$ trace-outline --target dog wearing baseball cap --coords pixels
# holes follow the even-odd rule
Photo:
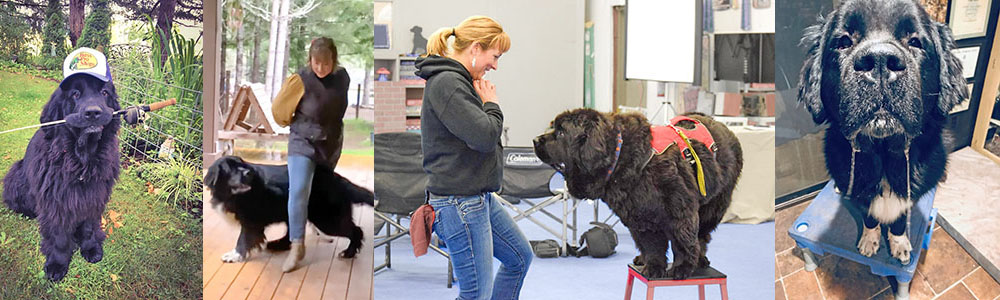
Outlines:
[[[13,164],[4,178],[3,201],[11,209],[28,217],[38,219],[41,238],[40,249],[45,258],[44,270],[46,278],[52,281],[60,281],[66,274],[73,254],[79,249],[82,257],[88,262],[95,263],[102,260],[105,235],[101,228],[101,218],[120,171],[120,153],[117,135],[120,124],[114,116],[114,112],[121,109],[105,54],[91,48],[79,48],[68,55],[63,62],[63,79],[42,110],[40,123],[65,120],[65,124],[43,127],[36,132],[30,141],[22,159]]]

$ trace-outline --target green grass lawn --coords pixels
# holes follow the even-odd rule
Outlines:
[[[52,283],[45,279],[43,270],[44,258],[39,251],[39,237],[37,221],[26,218],[0,205],[0,299],[196,299],[201,297],[201,283],[202,223],[200,217],[192,216],[180,208],[155,200],[155,196],[148,194],[145,183],[129,170],[123,170],[104,215],[109,221],[110,233],[104,244],[104,259],[96,264],[87,263],[76,251],[67,275],[60,283]],[[0,71],[0,131],[38,123],[40,112],[57,83],[31,76]],[[11,165],[21,158],[34,129],[0,135],[0,175],[5,174]]]

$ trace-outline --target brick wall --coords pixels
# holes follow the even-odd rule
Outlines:
[[[375,107],[375,133],[396,132],[400,132],[405,131],[406,120],[405,115],[405,94],[404,83],[397,82],[377,81],[375,83],[374,103]]]

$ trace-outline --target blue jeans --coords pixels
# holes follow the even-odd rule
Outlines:
[[[492,193],[470,196],[445,196],[431,195],[429,201],[435,212],[434,232],[446,242],[460,286],[459,300],[488,299],[499,300],[518,299],[521,288],[533,255],[530,245],[513,220],[493,197]],[[494,281],[493,274],[493,256],[500,260],[501,266]]]
[[[311,187],[316,165],[311,159],[305,156],[297,155],[290,155],[288,158],[289,188],[288,211],[289,217],[288,230],[289,236],[291,241],[302,241],[304,237],[305,227],[308,214],[308,206]]]

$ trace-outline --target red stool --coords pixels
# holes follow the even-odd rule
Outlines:
[[[698,285],[699,291],[699,300],[705,300],[705,285],[710,284],[717,284],[720,286],[721,294],[723,300],[728,300],[728,296],[726,284],[726,275],[711,267],[697,269],[688,279],[678,280],[667,278],[659,278],[649,279],[643,274],[636,270],[635,265],[629,264],[626,292],[624,300],[630,300],[634,279],[637,278],[647,285],[646,300],[653,300],[654,291],[655,287],[664,286]]]

